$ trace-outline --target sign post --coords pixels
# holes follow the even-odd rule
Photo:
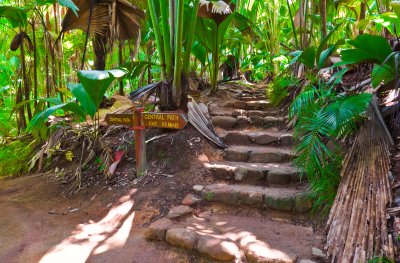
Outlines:
[[[134,122],[133,129],[135,133],[135,149],[136,165],[136,169],[137,177],[141,177],[144,176],[147,170],[146,152],[145,137],[145,128],[143,124],[143,114],[144,108],[135,108],[134,111],[133,118]]]
[[[183,129],[186,125],[188,121],[186,115],[182,112],[164,112],[158,113],[144,112],[144,108],[135,108],[133,114],[107,114],[105,118],[106,123],[110,125],[124,125],[129,127],[135,131],[135,146],[136,168],[137,177],[141,177],[145,175],[147,170],[145,135],[145,128],[155,128],[178,129]]]

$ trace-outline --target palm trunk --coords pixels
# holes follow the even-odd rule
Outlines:
[[[123,58],[123,43],[120,39],[118,47],[118,55],[119,65],[122,65],[124,63]],[[123,82],[121,79],[119,82],[119,95],[124,96],[124,89]]]
[[[183,28],[183,24],[184,12],[183,14],[184,6],[184,0],[178,0],[177,6],[176,19],[176,28],[175,33],[176,31],[175,42],[175,60],[174,75],[172,95],[173,95],[173,100],[176,106],[179,108],[181,107],[182,85],[182,50]]]
[[[327,4],[326,0],[320,0],[320,6],[321,24],[321,39],[323,39],[327,34],[327,23],[326,4]]]
[[[35,30],[35,21],[36,20],[32,19],[31,24],[32,29],[33,47],[33,68],[34,86],[34,105],[36,108],[38,96],[38,85],[37,66],[37,46]]]
[[[171,37],[170,32],[168,26],[168,0],[160,0],[161,21],[161,25],[163,38],[163,43],[165,55],[166,79],[170,79],[172,76],[172,53],[173,51],[171,47]]]

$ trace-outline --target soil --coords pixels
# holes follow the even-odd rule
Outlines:
[[[161,242],[148,242],[143,237],[143,232],[148,225],[167,214],[172,207],[179,205],[186,195],[193,192],[192,186],[198,184],[204,185],[214,183],[215,179],[208,175],[202,163],[221,158],[222,151],[210,143],[190,125],[186,129],[179,131],[151,130],[146,135],[146,139],[156,138],[147,144],[147,153],[149,168],[149,173],[139,180],[134,176],[134,150],[132,145],[128,142],[129,148],[124,160],[118,166],[116,174],[110,179],[104,178],[99,171],[92,170],[84,175],[84,183],[78,191],[70,191],[72,182],[66,183],[64,177],[68,167],[53,167],[49,172],[10,178],[0,179],[0,263],[50,262],[112,262],[150,263],[187,262],[213,262],[199,256],[195,253],[171,247]],[[313,224],[307,216],[285,219],[277,217],[274,213],[249,208],[217,206],[207,209],[233,219],[234,228],[258,232],[258,224],[263,223],[263,229],[274,229],[274,233],[291,233],[292,229],[285,229],[285,224],[278,224],[283,220],[289,220],[293,223],[303,226],[311,234],[304,244],[292,244],[296,250],[303,250],[301,254],[310,255],[311,246],[321,246],[323,237],[314,235]],[[122,143],[131,140],[127,131],[123,130],[109,137],[109,142],[113,149]],[[195,214],[203,214],[205,204],[200,203],[196,209]],[[283,236],[275,241],[285,246],[288,242]],[[257,216],[249,221],[249,216]]]

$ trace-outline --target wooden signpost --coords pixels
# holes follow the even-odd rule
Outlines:
[[[124,125],[129,127],[135,131],[135,143],[136,165],[137,176],[140,177],[145,175],[147,168],[146,157],[145,134],[145,129],[148,128],[183,129],[186,125],[188,121],[186,115],[182,112],[169,112],[153,113],[147,112],[145,113],[143,108],[135,108],[133,114],[107,114],[105,118],[106,123],[110,125]]]

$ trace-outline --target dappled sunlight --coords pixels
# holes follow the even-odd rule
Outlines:
[[[307,235],[312,233],[306,233],[302,231],[291,229],[292,225],[285,229],[288,226],[282,226],[280,222],[260,220],[249,220],[245,221],[240,217],[230,216],[224,217],[211,217],[207,220],[203,221],[197,220],[194,222],[187,222],[186,227],[194,231],[200,236],[207,236],[215,238],[211,241],[220,244],[233,242],[248,255],[252,255],[255,258],[262,258],[268,260],[280,259],[285,260],[289,260],[293,259],[293,255],[299,252],[305,251],[303,244],[308,250],[309,245],[305,244],[309,240]],[[285,232],[285,234],[291,233],[291,236],[281,240],[279,231]]]
[[[41,258],[40,263],[68,262],[81,263],[86,262],[91,255],[103,253],[108,251],[114,249],[124,246],[129,236],[135,214],[133,210],[134,201],[132,200],[130,194],[121,198],[117,204],[113,207],[111,209],[105,217],[98,222],[89,221],[87,224],[79,224],[69,237],[68,237],[51,249]]]

